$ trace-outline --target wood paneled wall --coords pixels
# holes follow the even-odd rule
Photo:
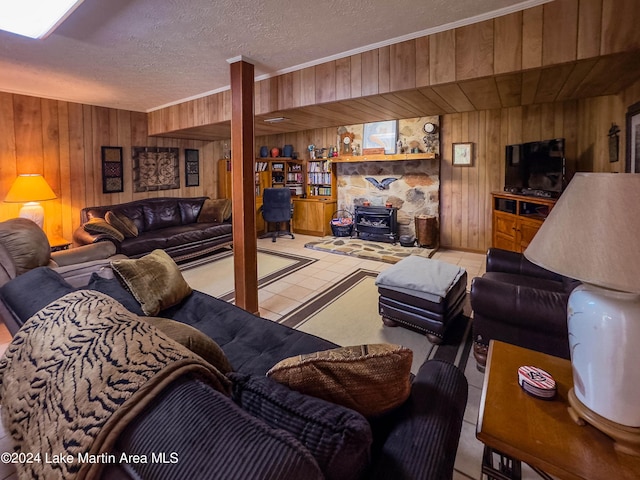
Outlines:
[[[431,86],[439,86],[437,92],[445,98],[458,93],[452,83],[553,65],[640,49],[640,11],[637,7],[637,0],[556,0],[540,6],[482,22],[372,50],[257,82],[255,109],[257,115],[300,107]],[[230,119],[229,92],[224,92],[152,112],[149,116],[149,132],[153,135],[224,121]]]
[[[505,145],[554,138],[566,138],[567,175],[569,179],[576,171],[624,171],[624,137],[620,138],[620,161],[609,164],[607,133],[613,121],[623,128],[627,104],[622,96],[604,96],[581,100],[443,115],[441,119],[441,149],[440,236],[441,246],[482,252],[491,246],[492,233],[490,192],[503,190]],[[281,147],[285,144],[292,144],[304,158],[308,158],[305,149],[308,144],[330,145],[335,143],[336,128],[326,128],[256,138],[256,152],[261,145]],[[474,161],[471,167],[452,167],[452,144],[457,142],[472,142],[474,146]],[[640,101],[640,86],[637,94]]]
[[[45,229],[47,233],[60,235],[71,241],[73,230],[80,225],[79,210],[85,206],[115,204],[149,196],[216,196],[216,160],[222,156],[221,143],[155,138],[147,136],[147,114],[37,98],[0,92],[0,199],[4,198],[17,175],[23,173],[41,173],[59,198],[43,203],[45,210]],[[133,192],[131,146],[153,146],[176,147],[180,148],[180,170],[181,188],[142,194]],[[124,193],[102,194],[101,146],[123,146],[124,174]],[[184,148],[192,148],[200,150],[200,187],[184,187]],[[0,203],[0,220],[16,217],[20,208],[17,204]]]
[[[89,205],[113,204],[150,196],[216,196],[217,160],[222,157],[225,142],[203,142],[147,137],[145,114],[0,93],[0,131],[9,133],[0,135],[0,199],[4,197],[18,173],[42,173],[60,198],[44,203],[46,214],[46,231],[71,239],[72,232],[79,224],[79,209]],[[475,251],[485,251],[491,244],[491,224],[490,191],[502,190],[504,179],[504,145],[549,138],[565,137],[568,174],[578,171],[624,171],[624,125],[627,106],[640,100],[640,81],[619,96],[605,96],[582,100],[444,115],[441,119],[441,245]],[[200,149],[200,186],[137,195],[132,190],[131,146],[178,146],[181,157],[181,182],[184,186],[183,148]],[[337,128],[325,128],[256,138],[256,153],[261,145],[281,147],[289,143],[306,159],[306,145],[330,145],[335,143]],[[102,194],[100,149],[101,145],[124,146],[125,192]],[[453,142],[474,142],[474,162],[472,167],[451,167],[451,151]],[[607,133],[613,121],[623,130],[620,142],[620,161],[609,164]],[[1,203],[0,220],[17,216],[20,205]]]
[[[567,162],[567,180],[577,171],[613,172],[624,171],[624,136],[620,140],[620,161],[613,163],[609,162],[607,133],[614,122],[623,128],[626,108],[620,96],[604,96],[589,99],[446,115],[442,116],[441,125],[442,156],[441,161],[441,233],[441,245],[465,250],[484,251],[491,246],[492,212],[489,193],[502,190],[504,182],[505,145],[553,138],[565,138],[565,154]],[[473,167],[452,167],[452,144],[456,142],[473,142],[475,151]]]

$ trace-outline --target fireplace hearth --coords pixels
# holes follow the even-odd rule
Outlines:
[[[362,239],[374,241],[380,241],[388,243],[396,243],[398,239],[397,207],[355,206],[355,226],[358,237]]]

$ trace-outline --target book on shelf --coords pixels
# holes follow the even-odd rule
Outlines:
[[[331,192],[332,188],[328,187],[314,185],[309,187],[309,194],[313,196],[331,196]]]
[[[258,172],[266,171],[268,168],[268,162],[264,162],[261,161],[257,162],[256,161],[255,171]]]
[[[319,161],[313,161],[309,162],[309,164],[308,168],[309,172],[331,172],[331,163],[333,163],[329,160],[323,160]]]
[[[298,173],[291,172],[287,173],[287,182],[300,183],[304,182],[303,181],[302,173]]]
[[[309,172],[308,175],[308,184],[324,184],[331,185],[331,173],[313,172]]]

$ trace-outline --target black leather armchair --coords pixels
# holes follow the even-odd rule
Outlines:
[[[529,261],[522,254],[493,248],[488,251],[486,263],[486,273],[481,277],[473,278],[470,297],[473,314],[474,356],[480,369],[485,366],[489,341],[493,339],[502,341],[563,358],[570,358],[567,325],[567,304],[570,293],[581,282],[554,273],[537,266]]]

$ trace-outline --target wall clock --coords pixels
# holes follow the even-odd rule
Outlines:
[[[431,122],[428,122],[424,124],[423,128],[424,132],[428,134],[432,134],[436,133],[437,129],[437,125]]]
[[[340,134],[340,154],[344,156],[352,155],[352,143],[354,138],[354,134],[349,132]]]

